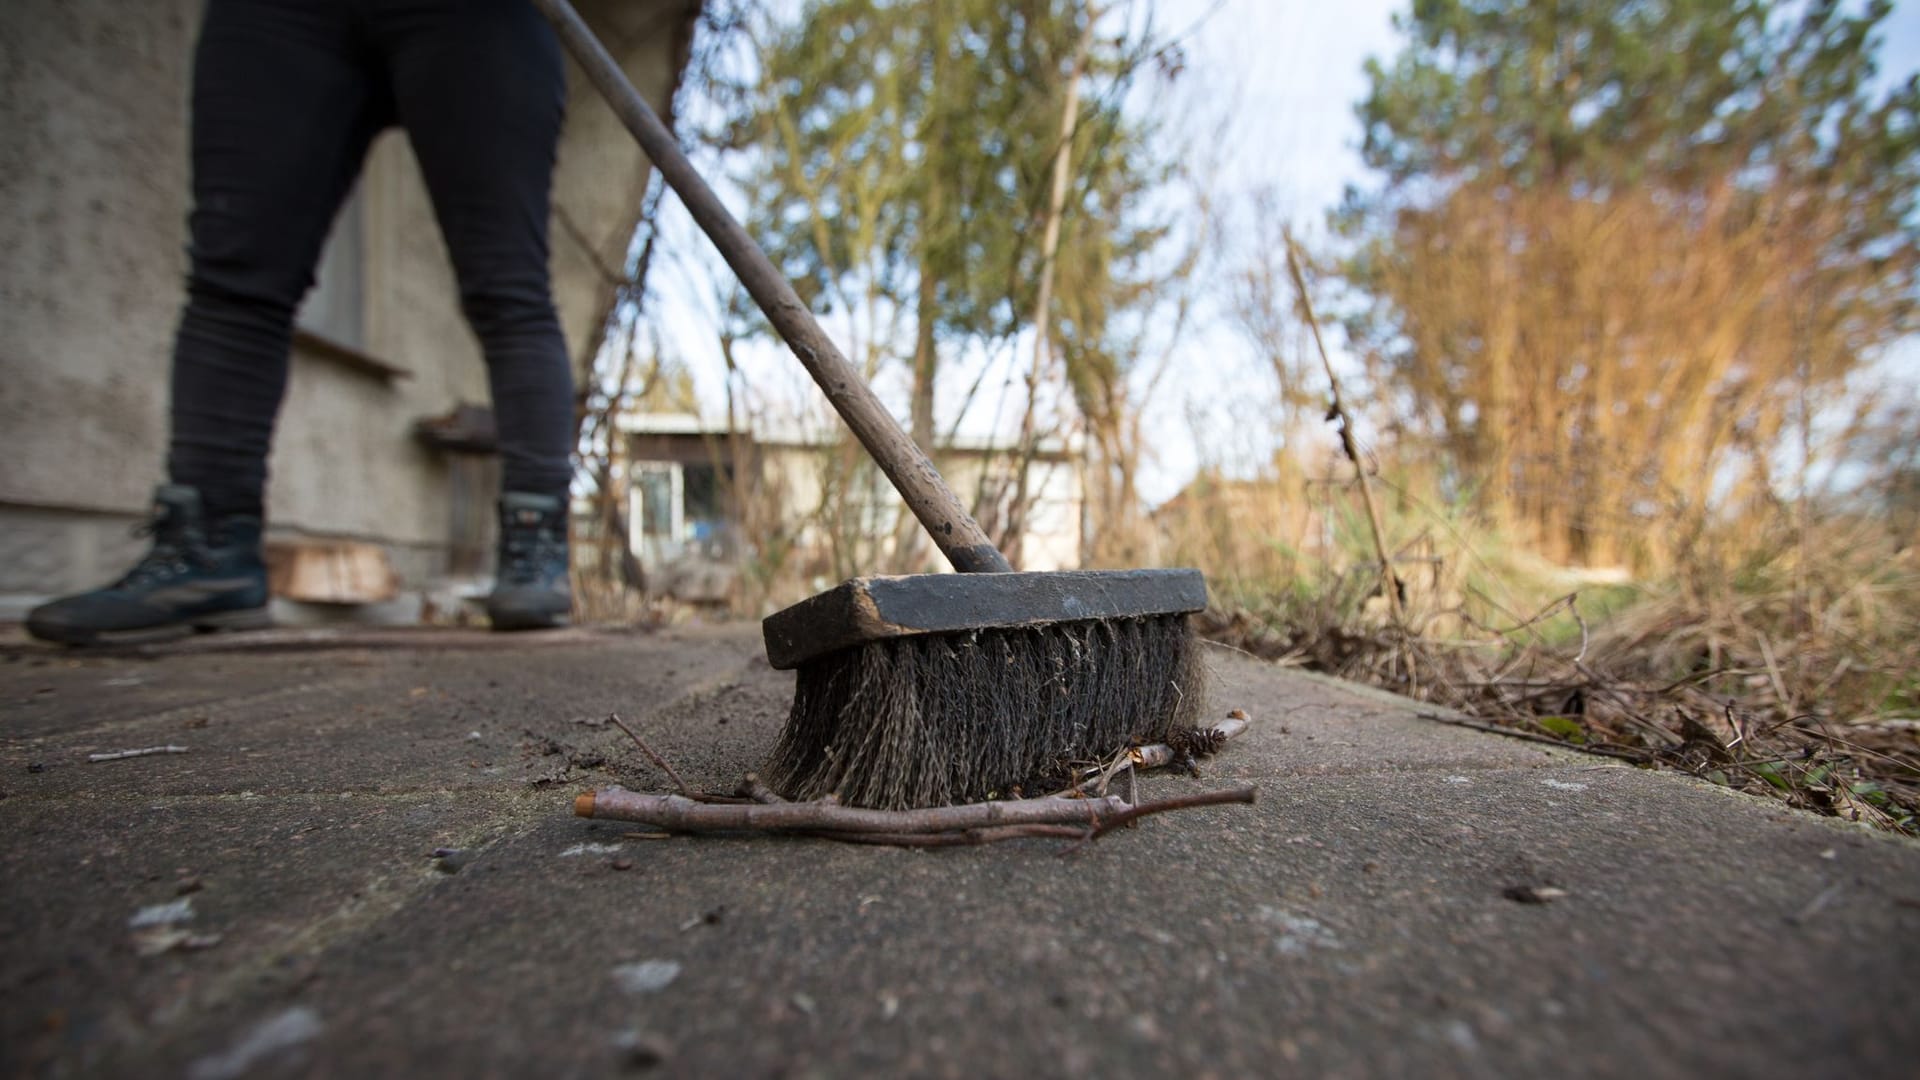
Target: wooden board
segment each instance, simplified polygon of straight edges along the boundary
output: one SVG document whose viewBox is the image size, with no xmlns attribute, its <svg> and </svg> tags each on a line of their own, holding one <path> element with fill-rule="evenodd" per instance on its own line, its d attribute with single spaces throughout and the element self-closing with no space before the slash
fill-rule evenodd
<svg viewBox="0 0 1920 1080">
<path fill-rule="evenodd" d="M 399 592 L 399 582 L 383 547 L 375 544 L 344 540 L 297 539 L 270 541 L 264 546 L 271 592 L 275 596 L 303 602 L 337 604 L 368 604 L 392 600 Z"/>
</svg>

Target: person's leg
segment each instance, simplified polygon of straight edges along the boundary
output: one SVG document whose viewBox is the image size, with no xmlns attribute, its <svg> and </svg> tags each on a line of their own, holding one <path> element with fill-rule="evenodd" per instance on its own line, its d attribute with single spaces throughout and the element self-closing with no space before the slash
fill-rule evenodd
<svg viewBox="0 0 1920 1080">
<path fill-rule="evenodd" d="M 427 0 L 382 9 L 375 17 L 376 35 L 386 53 L 398 115 L 414 147 L 459 281 L 462 306 L 482 346 L 488 370 L 503 465 L 502 536 L 496 590 L 488 605 L 496 629 L 539 628 L 564 621 L 570 608 L 566 561 L 567 503 L 574 425 L 571 365 L 550 295 L 548 234 L 551 178 L 565 103 L 565 81 L 559 45 L 548 25 L 525 0 Z"/>
<path fill-rule="evenodd" d="M 28 629 L 43 639 L 70 644 L 150 639 L 195 630 L 263 625 L 268 596 L 260 543 L 265 460 L 286 378 L 291 318 L 310 281 L 328 227 L 390 102 L 371 52 L 355 38 L 346 0 L 208 0 L 195 58 L 191 147 L 194 207 L 189 221 L 191 270 L 173 357 L 170 482 L 156 490 L 149 553 L 123 577 L 105 588 L 58 599 L 29 613 Z"/>
<path fill-rule="evenodd" d="M 267 454 L 286 381 L 293 314 L 309 287 L 330 224 L 362 165 L 371 138 L 391 117 L 390 95 L 374 52 L 358 33 L 348 0 L 209 0 L 196 51 L 192 103 L 193 209 L 190 218 L 190 273 L 173 359 L 169 474 L 173 483 L 199 489 L 209 517 L 261 516 Z"/>
<path fill-rule="evenodd" d="M 416 152 L 458 278 L 461 302 L 485 355 L 497 418 L 505 490 L 564 497 L 570 480 L 574 405 L 570 362 L 551 298 L 548 236 L 551 178 L 565 103 L 565 81 L 559 46 L 550 28 L 526 0 L 431 0 L 384 9 L 375 18 L 378 35 L 387 52 L 398 115 Z"/>
</svg>

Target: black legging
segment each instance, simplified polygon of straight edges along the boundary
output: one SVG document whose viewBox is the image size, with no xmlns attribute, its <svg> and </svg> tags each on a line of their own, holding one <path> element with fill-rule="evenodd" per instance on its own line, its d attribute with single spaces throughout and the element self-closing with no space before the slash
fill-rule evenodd
<svg viewBox="0 0 1920 1080">
<path fill-rule="evenodd" d="M 551 175 L 566 93 L 560 51 L 551 30 L 526 0 L 208 0 L 196 54 L 192 101 L 193 204 L 188 294 L 173 353 L 170 473 L 173 482 L 198 487 L 212 515 L 260 514 L 267 453 L 286 382 L 292 318 L 312 279 L 325 236 L 377 132 L 397 122 L 408 131 L 458 277 L 462 307 L 486 354 L 507 490 L 562 495 L 568 487 L 572 413 L 571 370 L 549 292 L 547 232 Z"/>
</svg>

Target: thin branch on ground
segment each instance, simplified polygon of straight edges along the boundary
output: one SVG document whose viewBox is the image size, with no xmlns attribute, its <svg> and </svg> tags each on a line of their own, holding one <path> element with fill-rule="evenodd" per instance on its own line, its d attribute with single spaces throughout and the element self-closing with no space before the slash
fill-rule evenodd
<svg viewBox="0 0 1920 1080">
<path fill-rule="evenodd" d="M 638 822 L 681 832 L 821 831 L 875 833 L 905 833 L 951 831 L 1026 824 L 1083 824 L 1090 828 L 1128 809 L 1128 804 L 1116 796 L 1080 799 L 1054 798 L 1008 800 L 895 811 L 846 806 L 835 802 L 806 802 L 706 804 L 687 796 L 646 794 L 616 789 L 582 794 L 575 803 L 578 816 Z"/>
<path fill-rule="evenodd" d="M 911 847 L 969 846 L 1029 837 L 1077 840 L 1070 852 L 1142 817 L 1177 810 L 1229 804 L 1252 804 L 1257 790 L 1250 784 L 1230 788 L 1131 804 L 1121 797 L 1020 799 L 897 811 L 848 807 L 832 801 L 713 804 L 678 795 L 641 794 L 617 789 L 584 794 L 576 801 L 575 812 L 584 817 L 630 821 L 680 833 L 784 833 L 856 843 Z M 751 778 L 742 781 L 741 789 L 772 795 Z"/>
<path fill-rule="evenodd" d="M 804 834 L 812 837 L 862 844 L 907 847 L 973 846 L 1021 838 L 1051 838 L 1081 841 L 1090 837 L 1088 828 L 1053 824 L 1031 824 L 982 828 L 932 833 L 857 833 L 822 830 Z"/>
<path fill-rule="evenodd" d="M 1232 788 L 1156 800 L 1140 803 L 1104 821 L 1094 828 L 1088 840 L 1096 840 L 1115 829 L 1128 825 L 1142 817 L 1175 810 L 1225 804 L 1254 804 L 1258 791 L 1251 785 L 1242 785 Z"/>
<path fill-rule="evenodd" d="M 88 754 L 87 763 L 97 763 L 164 754 L 183 754 L 189 752 L 189 747 L 168 744 L 137 749 Z"/>
<path fill-rule="evenodd" d="M 757 803 L 770 804 L 785 803 L 789 801 L 766 786 L 755 773 L 748 773 L 742 779 L 736 790 L 736 794 L 748 798 Z"/>
<path fill-rule="evenodd" d="M 771 789 L 753 772 L 743 776 L 730 795 L 696 792 L 686 785 L 674 769 L 615 714 L 607 716 L 677 785 L 678 794 L 646 794 L 615 788 L 584 793 L 575 799 L 575 813 L 582 817 L 630 821 L 664 830 L 649 837 L 677 833 L 772 832 L 867 844 L 913 847 L 970 846 L 1024 838 L 1070 839 L 1080 848 L 1121 824 L 1170 810 L 1255 801 L 1252 785 L 1141 803 L 1127 784 L 1127 797 L 1106 793 L 1106 784 L 1122 772 L 1190 762 L 1213 754 L 1251 725 L 1246 711 L 1237 708 L 1216 726 L 1172 732 L 1169 742 L 1121 748 L 1109 761 L 1086 770 L 1075 787 L 1041 798 L 1012 799 L 894 811 L 845 806 L 833 795 L 809 802 L 792 802 Z"/>
<path fill-rule="evenodd" d="M 1104 762 L 1078 769 L 1073 784 L 1050 794 L 1054 797 L 1065 797 L 1087 792 L 1104 795 L 1108 784 L 1116 777 L 1129 769 L 1145 770 L 1168 766 L 1182 760 L 1183 750 L 1165 742 L 1122 748 Z M 1244 710 L 1234 709 L 1222 722 L 1207 728 L 1200 728 L 1182 741 L 1188 745 L 1213 743 L 1215 749 L 1204 752 L 1189 751 L 1183 756 L 1196 758 L 1211 756 L 1221 745 L 1245 732 L 1250 725 L 1250 718 Z"/>
<path fill-rule="evenodd" d="M 1498 735 L 1557 747 L 1561 749 L 1616 758 L 1643 765 L 1652 759 L 1652 754 L 1648 751 L 1592 743 L 1578 744 L 1559 737 L 1538 734 L 1509 726 L 1476 722 L 1465 718 L 1424 711 L 1416 714 L 1419 718 Z"/>
<path fill-rule="evenodd" d="M 664 758 L 656 752 L 615 713 L 610 713 L 607 720 L 626 733 L 645 755 L 670 778 L 681 795 L 691 799 L 699 798 Z"/>
</svg>

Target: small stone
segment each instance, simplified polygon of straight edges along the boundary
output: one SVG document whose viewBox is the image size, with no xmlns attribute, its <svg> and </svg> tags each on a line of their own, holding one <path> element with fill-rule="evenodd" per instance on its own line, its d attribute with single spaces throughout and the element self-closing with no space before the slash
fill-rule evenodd
<svg viewBox="0 0 1920 1080">
<path fill-rule="evenodd" d="M 626 857 L 616 857 L 609 862 L 609 866 L 616 871 L 624 871 L 632 869 L 634 865 L 634 861 Z"/>
<path fill-rule="evenodd" d="M 193 920 L 195 916 L 192 900 L 187 897 L 166 903 L 146 906 L 138 910 L 128 921 L 129 928 L 136 929 L 159 926 L 168 926 Z"/>
<path fill-rule="evenodd" d="M 616 984 L 629 994 L 642 994 L 659 992 L 671 984 L 680 974 L 682 967 L 678 962 L 665 960 L 650 960 L 616 965 L 611 973 Z"/>
<path fill-rule="evenodd" d="M 199 891 L 204 888 L 204 881 L 199 876 L 187 876 L 176 882 L 175 889 L 176 896 L 185 896 Z"/>
</svg>

